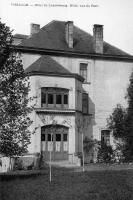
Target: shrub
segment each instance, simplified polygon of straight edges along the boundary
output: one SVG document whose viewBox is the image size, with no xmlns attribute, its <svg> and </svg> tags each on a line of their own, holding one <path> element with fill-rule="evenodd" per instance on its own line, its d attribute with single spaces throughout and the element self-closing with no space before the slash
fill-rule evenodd
<svg viewBox="0 0 133 200">
<path fill-rule="evenodd" d="M 98 162 L 106 163 L 110 163 L 113 162 L 114 158 L 114 152 L 112 148 L 112 146 L 104 144 L 102 144 L 98 151 L 98 157 L 97 155 Z"/>
</svg>

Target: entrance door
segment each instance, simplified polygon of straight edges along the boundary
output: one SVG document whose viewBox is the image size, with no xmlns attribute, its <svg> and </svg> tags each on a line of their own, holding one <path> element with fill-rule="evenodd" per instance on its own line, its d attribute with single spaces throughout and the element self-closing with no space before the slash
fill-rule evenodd
<svg viewBox="0 0 133 200">
<path fill-rule="evenodd" d="M 68 158 L 68 128 L 63 126 L 55 125 L 49 125 L 51 126 L 46 126 L 42 127 L 41 132 L 41 149 L 44 160 L 49 160 L 50 154 L 50 150 L 51 152 L 51 156 L 52 160 L 67 160 Z"/>
</svg>

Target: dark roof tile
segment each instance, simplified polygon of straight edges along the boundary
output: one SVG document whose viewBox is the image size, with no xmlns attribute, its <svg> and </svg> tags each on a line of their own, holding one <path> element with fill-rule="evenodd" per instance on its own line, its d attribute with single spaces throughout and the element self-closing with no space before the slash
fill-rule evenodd
<svg viewBox="0 0 133 200">
<path fill-rule="evenodd" d="M 30 36 L 26 35 L 20 34 L 16 34 L 12 36 L 15 38 L 20 39 L 26 39 Z"/>
<path fill-rule="evenodd" d="M 39 72 L 59 74 L 71 74 L 71 72 L 70 72 L 61 65 L 54 60 L 49 56 L 45 55 L 42 56 L 38 59 L 25 70 L 26 73 L 33 72 Z"/>
<path fill-rule="evenodd" d="M 25 73 L 33 75 L 40 75 L 40 74 L 42 75 L 57 76 L 69 77 L 73 77 L 83 82 L 84 80 L 84 78 L 77 74 L 75 74 L 70 72 L 57 62 L 51 58 L 51 57 L 47 55 L 44 55 L 42 56 L 33 63 L 27 68 L 26 67 Z"/>
<path fill-rule="evenodd" d="M 73 48 L 69 48 L 65 40 L 65 22 L 61 21 L 52 21 L 52 22 L 41 28 L 40 31 L 27 39 L 23 40 L 21 44 L 20 42 L 20 46 L 27 47 L 29 47 L 39 49 L 39 48 L 51 50 L 67 51 L 72 52 L 74 52 L 81 53 L 79 52 L 92 54 L 94 53 L 93 48 L 93 36 L 86 32 L 82 30 L 75 26 L 74 27 L 74 46 Z M 107 55 L 124 56 L 130 56 L 130 55 L 123 51 L 105 42 L 104 41 L 104 45 L 103 54 Z"/>
</svg>

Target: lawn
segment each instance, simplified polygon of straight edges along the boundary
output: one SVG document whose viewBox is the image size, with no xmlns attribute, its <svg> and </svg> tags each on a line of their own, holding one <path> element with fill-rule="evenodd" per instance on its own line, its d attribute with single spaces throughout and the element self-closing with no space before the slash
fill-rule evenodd
<svg viewBox="0 0 133 200">
<path fill-rule="evenodd" d="M 25 176 L 20 178 L 16 177 L 12 179 L 6 180 L 1 180 L 0 185 L 0 200 L 133 200 L 133 170 L 113 171 L 115 170 L 103 171 L 93 171 L 79 172 L 75 172 L 71 169 L 54 168 L 52 171 L 52 183 L 49 182 L 48 169 L 42 171 L 40 175 L 34 176 L 36 175 Z"/>
</svg>

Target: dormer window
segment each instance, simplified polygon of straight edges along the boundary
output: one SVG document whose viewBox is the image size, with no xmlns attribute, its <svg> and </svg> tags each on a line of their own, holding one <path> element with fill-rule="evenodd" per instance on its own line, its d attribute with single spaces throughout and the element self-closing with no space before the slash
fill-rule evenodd
<svg viewBox="0 0 133 200">
<path fill-rule="evenodd" d="M 68 97 L 69 91 L 68 89 L 56 88 L 50 88 L 52 87 L 48 88 L 48 87 L 46 88 L 42 88 L 41 91 L 41 107 L 50 108 L 68 108 Z"/>
</svg>

